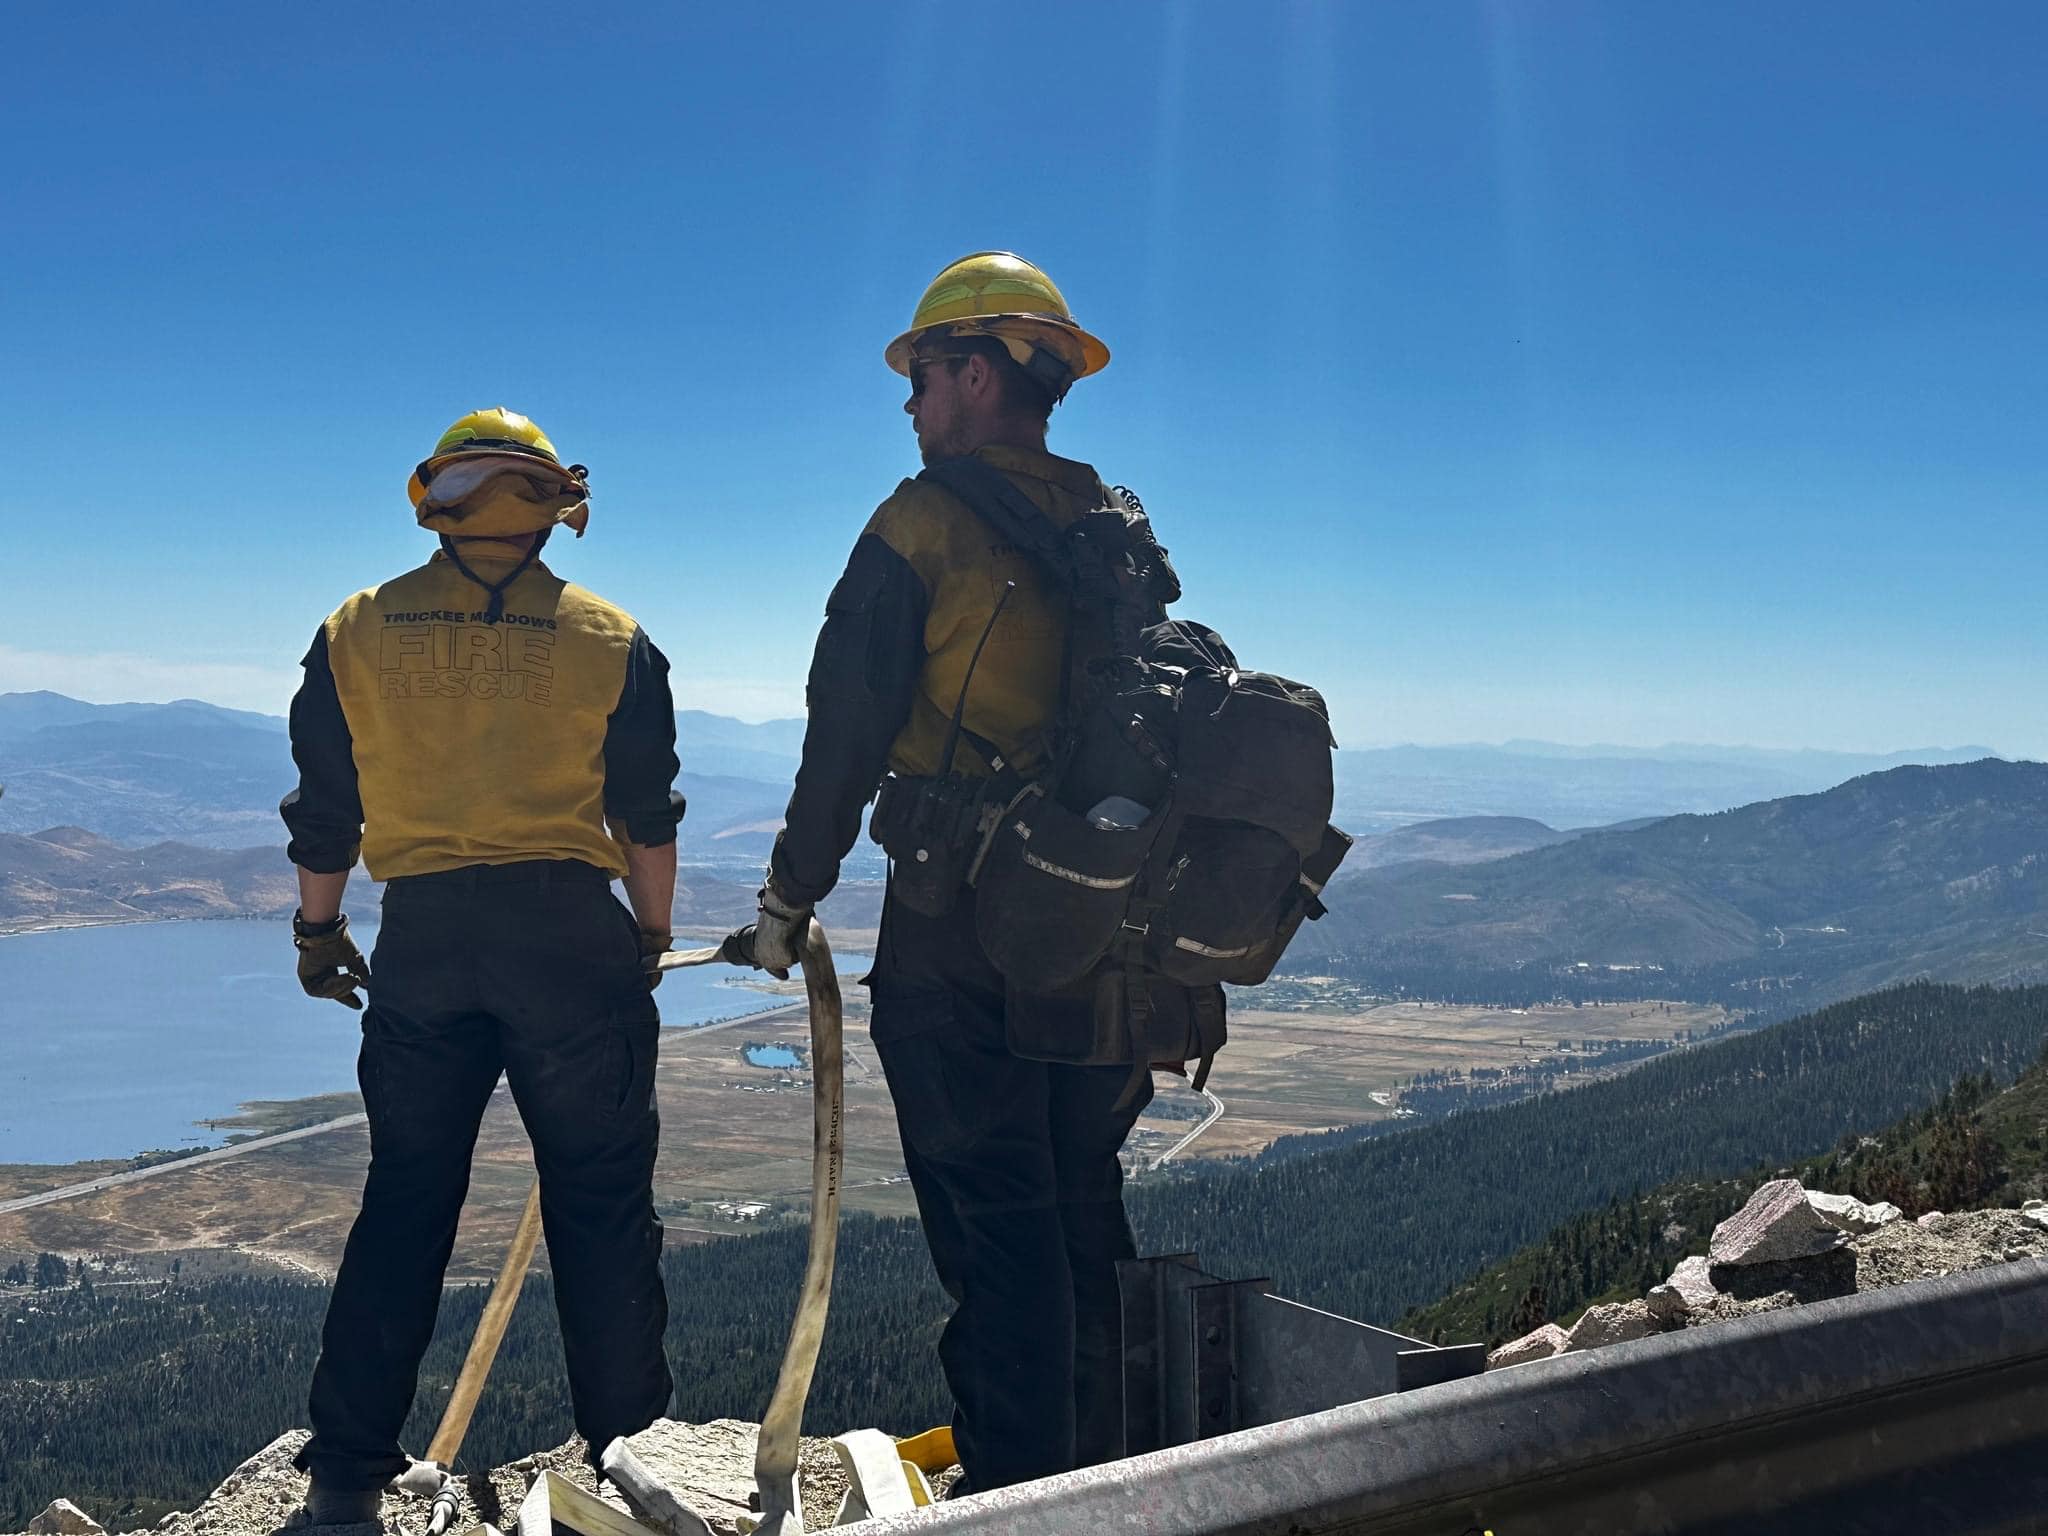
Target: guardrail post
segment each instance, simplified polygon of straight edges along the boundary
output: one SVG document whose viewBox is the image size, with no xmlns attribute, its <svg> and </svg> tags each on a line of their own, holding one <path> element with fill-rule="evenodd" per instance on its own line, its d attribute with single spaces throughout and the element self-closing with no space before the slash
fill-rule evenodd
<svg viewBox="0 0 2048 1536">
<path fill-rule="evenodd" d="M 1125 1455 L 1134 1455 L 1305 1415 L 1349 1403 L 1476 1374 L 1485 1368 L 1485 1348 L 1477 1345 L 1441 1348 L 1268 1294 L 1266 1279 L 1226 1281 L 1203 1271 L 1190 1253 L 1122 1262 L 1118 1267 L 1124 1338 Z"/>
</svg>

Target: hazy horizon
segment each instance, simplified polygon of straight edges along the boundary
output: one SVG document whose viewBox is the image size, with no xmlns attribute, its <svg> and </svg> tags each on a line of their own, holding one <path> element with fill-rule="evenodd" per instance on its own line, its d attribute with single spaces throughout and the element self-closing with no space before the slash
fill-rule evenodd
<svg viewBox="0 0 2048 1536">
<path fill-rule="evenodd" d="M 1521 748 L 1548 748 L 1591 757 L 1609 752 L 1675 757 L 1688 751 L 1890 757 L 1916 753 L 1950 754 L 1976 750 L 2007 760 L 2039 760 L 2027 754 L 2012 754 L 1988 742 L 1969 740 L 1949 742 L 1922 741 L 1878 747 L 1817 745 L 1809 743 L 1785 745 L 1743 741 L 1669 740 L 1652 742 L 1566 741 L 1553 737 L 1514 736 L 1491 740 L 1474 738 L 1439 741 L 1399 738 L 1348 742 L 1352 751 L 1375 751 L 1411 748 L 1422 750 L 1485 750 L 1511 753 Z M 121 696 L 93 698 L 60 687 L 0 686 L 0 698 L 13 694 L 47 692 L 79 702 L 103 706 L 193 703 L 231 710 L 246 710 L 284 719 L 289 700 L 270 708 L 261 703 L 239 703 L 187 693 L 158 697 Z M 803 712 L 750 717 L 690 702 L 679 695 L 675 701 L 677 710 L 698 710 L 751 727 L 802 721 Z M 12 681 L 5 667 L 5 649 L 0 647 L 0 685 Z"/>
</svg>

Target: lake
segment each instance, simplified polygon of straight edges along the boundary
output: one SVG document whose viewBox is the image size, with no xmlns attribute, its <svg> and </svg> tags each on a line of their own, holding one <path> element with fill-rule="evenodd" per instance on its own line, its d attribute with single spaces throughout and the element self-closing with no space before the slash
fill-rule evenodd
<svg viewBox="0 0 2048 1536">
<path fill-rule="evenodd" d="M 332 1002 L 305 997 L 298 985 L 288 924 L 229 920 L 141 923 L 0 937 L 0 1162 L 54 1163 L 130 1156 L 148 1149 L 219 1145 L 227 1135 L 195 1122 L 233 1114 L 245 1102 L 354 1090 L 361 1017 Z M 657 994 L 665 1025 L 689 1026 L 763 1011 L 786 1002 L 748 984 L 747 973 L 710 967 L 669 973 Z M 374 923 L 353 930 L 366 954 L 375 939 Z M 861 964 L 860 956 L 838 956 L 843 973 Z"/>
<path fill-rule="evenodd" d="M 747 1045 L 743 1052 L 745 1060 L 753 1066 L 768 1068 L 792 1068 L 801 1065 L 801 1058 L 797 1052 L 786 1045 L 775 1043 Z"/>
</svg>

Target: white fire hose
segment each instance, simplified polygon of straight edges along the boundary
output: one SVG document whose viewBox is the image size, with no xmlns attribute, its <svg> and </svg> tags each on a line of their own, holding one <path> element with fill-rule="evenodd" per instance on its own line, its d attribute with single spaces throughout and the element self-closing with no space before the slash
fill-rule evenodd
<svg viewBox="0 0 2048 1536">
<path fill-rule="evenodd" d="M 812 1195 L 807 1256 L 797 1308 L 789 1332 L 775 1388 L 761 1422 L 754 1468 L 761 1511 L 756 1536 L 801 1536 L 805 1529 L 797 1480 L 800 1427 L 827 1320 L 835 1259 L 843 1159 L 843 1004 L 825 929 L 812 917 L 797 956 L 806 987 L 812 1048 L 813 1108 Z M 606 1450 L 602 1467 L 631 1502 L 638 1502 L 626 1479 L 637 1476 L 657 1488 L 661 1486 L 634 1461 L 622 1440 Z M 721 946 L 662 955 L 658 968 L 665 970 L 735 959 Z"/>
<path fill-rule="evenodd" d="M 835 1258 L 843 1158 L 843 1003 L 830 949 L 823 927 L 812 918 L 798 954 L 808 1002 L 813 1088 L 812 1200 L 807 1256 L 799 1299 L 773 1393 L 761 1422 L 754 1467 L 761 1514 L 753 1529 L 763 1536 L 800 1536 L 805 1530 L 797 1481 L 801 1423 L 827 1319 Z M 451 1468 L 524 1278 L 538 1232 L 537 1182 L 426 1461 L 415 1462 L 397 1485 L 434 1499 L 430 1536 L 441 1536 L 457 1511 Z M 672 1536 L 707 1536 L 709 1528 L 643 1465 L 620 1438 L 604 1450 L 601 1467 L 642 1518 Z M 655 969 L 665 971 L 719 962 L 748 963 L 722 945 L 662 954 Z"/>
</svg>

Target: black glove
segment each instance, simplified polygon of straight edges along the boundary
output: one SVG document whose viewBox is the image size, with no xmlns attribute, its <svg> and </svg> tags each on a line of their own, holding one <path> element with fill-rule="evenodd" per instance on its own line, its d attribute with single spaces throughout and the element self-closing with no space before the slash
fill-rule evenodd
<svg viewBox="0 0 2048 1536">
<path fill-rule="evenodd" d="M 642 928 L 638 932 L 640 958 L 648 989 L 652 991 L 660 985 L 663 974 L 658 968 L 659 957 L 671 947 L 672 933 L 654 933 Z"/>
<path fill-rule="evenodd" d="M 345 913 L 325 923 L 308 923 L 296 911 L 292 921 L 294 943 L 299 952 L 297 972 L 302 989 L 310 996 L 335 1000 L 358 1011 L 364 1005 L 355 990 L 370 982 L 369 964 L 348 934 Z"/>
</svg>

